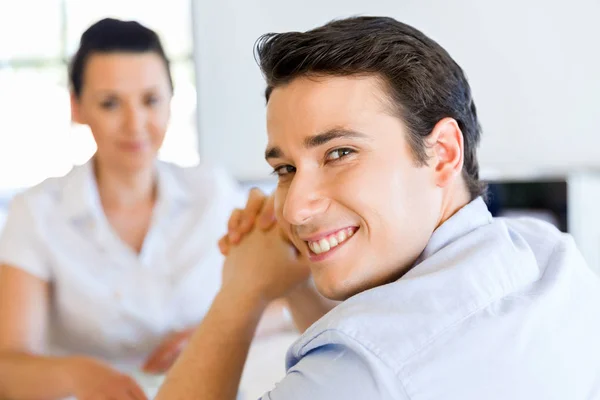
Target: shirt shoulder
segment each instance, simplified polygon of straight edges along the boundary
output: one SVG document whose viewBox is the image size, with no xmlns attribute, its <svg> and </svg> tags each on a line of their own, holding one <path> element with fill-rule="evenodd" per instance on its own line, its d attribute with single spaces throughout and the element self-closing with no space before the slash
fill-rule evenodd
<svg viewBox="0 0 600 400">
<path fill-rule="evenodd" d="M 231 174 L 224 168 L 220 166 L 211 164 L 201 164 L 189 167 L 183 167 L 170 163 L 161 161 L 158 165 L 162 175 L 169 181 L 170 187 L 176 186 L 178 190 L 181 190 L 185 196 L 195 201 L 209 198 L 229 204 L 243 204 L 242 200 L 246 200 L 241 187 Z"/>
<path fill-rule="evenodd" d="M 50 178 L 13 196 L 9 204 L 7 216 L 0 235 L 0 262 L 19 268 L 37 277 L 47 281 L 51 279 L 52 274 L 47 255 L 53 250 L 46 244 L 46 229 L 54 223 L 54 217 L 62 211 L 59 206 L 64 184 L 70 178 L 67 176 L 58 178 Z"/>
<path fill-rule="evenodd" d="M 81 171 L 77 170 L 82 167 L 74 167 L 70 172 L 63 176 L 59 177 L 50 177 L 35 185 L 21 191 L 15 194 L 10 201 L 10 212 L 15 208 L 27 208 L 31 212 L 37 216 L 42 216 L 55 213 L 61 201 L 67 193 L 65 191 L 71 181 L 75 180 Z"/>
<path fill-rule="evenodd" d="M 285 378 L 276 384 L 275 388 L 264 396 L 262 400 L 323 399 L 368 399 L 397 400 L 408 399 L 402 383 L 395 377 L 391 369 L 362 345 L 340 332 L 329 331 L 324 333 L 315 339 L 314 348 L 305 356 L 288 369 Z"/>
<path fill-rule="evenodd" d="M 497 221 L 505 223 L 512 235 L 518 235 L 530 246 L 536 258 L 538 265 L 542 268 L 552 261 L 551 256 L 556 252 L 562 249 L 575 248 L 575 243 L 571 235 L 563 232 L 553 225 L 548 222 L 539 219 L 528 217 L 521 217 L 517 218 L 497 218 Z"/>
<path fill-rule="evenodd" d="M 587 389 L 593 383 L 598 371 L 589 350 L 600 348 L 595 338 L 600 332 L 600 323 L 592 322 L 600 307 L 600 283 L 586 265 L 571 238 L 543 222 L 524 220 L 517 221 L 497 219 L 472 231 L 443 247 L 418 264 L 398 281 L 360 293 L 342 303 L 308 329 L 289 351 L 287 363 L 292 366 L 314 351 L 330 344 L 337 344 L 363 350 L 388 367 L 402 384 L 410 398 L 419 398 L 419 394 L 429 398 L 488 398 L 492 387 L 497 393 L 496 398 L 537 398 L 533 393 L 563 393 L 560 376 L 570 376 Z M 543 378 L 555 383 L 531 383 L 540 375 L 535 363 L 547 358 L 551 360 L 562 359 L 562 363 L 549 363 Z M 586 373 L 573 376 L 567 371 L 577 369 L 576 365 L 586 365 Z M 571 296 L 575 289 L 579 296 Z"/>
</svg>

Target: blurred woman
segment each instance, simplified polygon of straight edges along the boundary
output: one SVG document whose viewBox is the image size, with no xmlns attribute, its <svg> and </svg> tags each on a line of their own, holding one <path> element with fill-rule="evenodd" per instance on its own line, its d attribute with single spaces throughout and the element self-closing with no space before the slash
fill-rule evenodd
<svg viewBox="0 0 600 400">
<path fill-rule="evenodd" d="M 0 398 L 55 399 L 73 396 L 79 399 L 144 399 L 145 395 L 134 379 L 123 373 L 140 369 L 161 374 L 172 364 L 195 327 L 202 319 L 220 285 L 222 259 L 216 244 L 226 228 L 227 220 L 234 207 L 243 205 L 243 196 L 234 182 L 224 171 L 208 167 L 182 168 L 157 160 L 157 153 L 163 142 L 169 119 L 173 85 L 168 61 L 157 34 L 139 23 L 105 19 L 91 26 L 83 35 L 69 70 L 73 121 L 90 126 L 98 150 L 90 161 L 60 178 L 52 178 L 16 196 L 12 202 L 0 243 Z"/>
</svg>

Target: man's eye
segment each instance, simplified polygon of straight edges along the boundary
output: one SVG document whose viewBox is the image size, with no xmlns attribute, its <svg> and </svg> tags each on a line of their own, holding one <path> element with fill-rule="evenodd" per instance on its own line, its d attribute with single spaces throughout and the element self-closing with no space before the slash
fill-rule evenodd
<svg viewBox="0 0 600 400">
<path fill-rule="evenodd" d="M 282 177 L 295 172 L 296 168 L 290 165 L 285 165 L 274 168 L 273 174 L 275 174 L 280 177 Z"/>
<path fill-rule="evenodd" d="M 335 149 L 329 152 L 327 155 L 326 159 L 330 161 L 334 161 L 342 158 L 351 154 L 355 152 L 353 149 L 347 148 L 338 148 L 340 149 Z"/>
</svg>

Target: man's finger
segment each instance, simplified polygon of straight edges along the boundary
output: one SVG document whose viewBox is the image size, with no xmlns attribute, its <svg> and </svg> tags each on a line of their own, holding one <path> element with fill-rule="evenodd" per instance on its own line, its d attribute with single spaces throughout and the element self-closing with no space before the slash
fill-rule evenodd
<svg viewBox="0 0 600 400">
<path fill-rule="evenodd" d="M 274 196 L 270 195 L 265 201 L 259 216 L 258 223 L 259 228 L 263 230 L 268 230 L 274 225 L 276 221 L 274 207 Z"/>
<path fill-rule="evenodd" d="M 228 222 L 228 230 L 229 240 L 233 243 L 238 243 L 240 236 L 239 230 L 239 226 L 242 220 L 243 216 L 243 210 L 239 209 L 234 209 L 232 213 Z"/>
<path fill-rule="evenodd" d="M 240 227 L 240 233 L 243 234 L 247 233 L 251 230 L 254 225 L 255 220 L 261 211 L 265 202 L 266 198 L 265 194 L 261 190 L 257 188 L 251 188 L 249 195 L 243 215 Z"/>
<path fill-rule="evenodd" d="M 228 236 L 223 236 L 219 241 L 218 243 L 219 249 L 221 253 L 223 256 L 227 256 L 229 252 L 230 246 Z"/>
</svg>

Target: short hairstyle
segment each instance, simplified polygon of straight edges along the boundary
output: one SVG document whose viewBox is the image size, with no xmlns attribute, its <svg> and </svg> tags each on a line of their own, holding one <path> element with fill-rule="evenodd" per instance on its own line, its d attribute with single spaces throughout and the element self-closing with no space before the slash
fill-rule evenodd
<svg viewBox="0 0 600 400">
<path fill-rule="evenodd" d="M 269 33 L 259 38 L 255 47 L 255 54 L 266 81 L 266 101 L 274 89 L 302 76 L 331 76 L 376 75 L 384 82 L 395 113 L 405 122 L 409 132 L 408 139 L 416 161 L 420 166 L 427 163 L 425 139 L 441 119 L 448 117 L 456 120 L 462 132 L 464 140 L 464 157 L 463 176 L 472 198 L 485 194 L 486 186 L 479 179 L 479 168 L 476 152 L 480 140 L 481 130 L 469 84 L 462 69 L 440 45 L 415 28 L 388 17 L 354 17 L 346 19 L 335 20 L 315 29 L 305 32 Z"/>
</svg>

